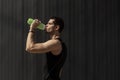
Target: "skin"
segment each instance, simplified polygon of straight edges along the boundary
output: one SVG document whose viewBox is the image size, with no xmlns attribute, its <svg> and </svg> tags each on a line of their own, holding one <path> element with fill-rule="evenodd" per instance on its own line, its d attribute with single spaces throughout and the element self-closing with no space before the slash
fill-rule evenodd
<svg viewBox="0 0 120 80">
<path fill-rule="evenodd" d="M 51 51 L 53 55 L 59 55 L 62 49 L 61 44 L 59 40 L 56 38 L 60 38 L 60 34 L 58 30 L 59 30 L 59 25 L 56 25 L 52 22 L 54 22 L 54 19 L 50 19 L 46 25 L 46 29 L 45 30 L 50 36 L 50 40 L 47 41 L 42 43 L 35 43 L 33 38 L 34 34 L 34 32 L 37 27 L 37 26 L 42 22 L 37 19 L 35 19 L 30 26 L 29 32 L 27 37 L 26 46 L 26 51 L 30 52 L 28 53 L 34 53 L 32 54 L 37 53 L 41 54 L 42 53 L 43 54 L 47 52 Z"/>
</svg>

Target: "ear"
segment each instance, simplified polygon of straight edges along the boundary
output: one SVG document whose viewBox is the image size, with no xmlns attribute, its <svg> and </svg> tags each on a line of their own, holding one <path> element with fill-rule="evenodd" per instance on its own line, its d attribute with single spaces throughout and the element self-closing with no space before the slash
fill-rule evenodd
<svg viewBox="0 0 120 80">
<path fill-rule="evenodd" d="M 58 26 L 57 24 L 55 30 L 59 30 L 60 26 L 59 28 L 59 24 Z"/>
</svg>

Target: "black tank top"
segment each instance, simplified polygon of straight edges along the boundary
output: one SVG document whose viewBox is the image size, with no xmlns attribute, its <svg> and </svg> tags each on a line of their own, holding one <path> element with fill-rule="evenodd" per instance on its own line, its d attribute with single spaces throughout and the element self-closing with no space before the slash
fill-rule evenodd
<svg viewBox="0 0 120 80">
<path fill-rule="evenodd" d="M 53 53 L 49 52 L 47 54 L 47 60 L 48 72 L 48 76 L 46 76 L 47 78 L 47 80 L 60 80 L 59 75 L 60 71 L 63 66 L 66 59 L 67 53 L 67 49 L 65 43 L 63 42 L 62 41 L 60 38 L 57 39 L 61 42 L 62 46 L 62 50 L 59 56 L 58 54 L 57 56 L 52 54 Z"/>
</svg>

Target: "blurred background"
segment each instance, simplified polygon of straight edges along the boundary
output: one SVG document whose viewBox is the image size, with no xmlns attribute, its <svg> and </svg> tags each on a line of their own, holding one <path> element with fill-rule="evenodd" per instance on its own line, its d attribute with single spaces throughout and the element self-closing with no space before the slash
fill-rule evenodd
<svg viewBox="0 0 120 80">
<path fill-rule="evenodd" d="M 43 23 L 47 23 L 49 17 L 53 16 L 57 16 L 63 18 L 65 23 L 65 28 L 63 33 L 62 34 L 62 38 L 63 40 L 66 44 L 68 48 L 68 54 L 67 59 L 63 68 L 64 69 L 61 80 L 120 80 L 120 75 L 119 77 L 120 71 L 120 54 L 120 23 L 120 19 L 119 4 L 117 0 L 0 0 L 0 80 L 43 80 L 43 77 L 42 77 L 46 60 L 46 55 L 44 54 L 30 54 L 25 51 L 25 45 L 27 34 L 28 34 L 29 26 L 26 22 L 29 17 L 33 18 L 37 18 L 41 20 Z M 36 41 L 39 42 L 45 41 L 49 38 L 48 37 L 45 32 L 38 30 L 36 33 Z"/>
</svg>

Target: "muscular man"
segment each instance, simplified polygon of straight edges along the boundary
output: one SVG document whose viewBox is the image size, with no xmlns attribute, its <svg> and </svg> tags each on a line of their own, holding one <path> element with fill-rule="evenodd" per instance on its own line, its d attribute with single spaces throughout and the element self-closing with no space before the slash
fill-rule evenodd
<svg viewBox="0 0 120 80">
<path fill-rule="evenodd" d="M 30 26 L 29 32 L 27 37 L 26 46 L 26 51 L 28 51 L 30 53 L 39 53 L 39 54 L 43 53 L 47 54 L 47 62 L 48 70 L 48 74 L 46 74 L 44 78 L 46 79 L 44 80 L 60 80 L 60 75 L 62 71 L 62 68 L 66 58 L 67 50 L 66 46 L 62 40 L 61 41 L 60 35 L 64 28 L 64 23 L 62 19 L 58 17 L 51 17 L 46 25 L 45 30 L 48 34 L 49 34 L 50 38 L 48 41 L 41 43 L 35 43 L 34 40 L 34 34 L 35 30 L 40 23 L 41 22 L 37 19 L 34 20 Z"/>
</svg>

